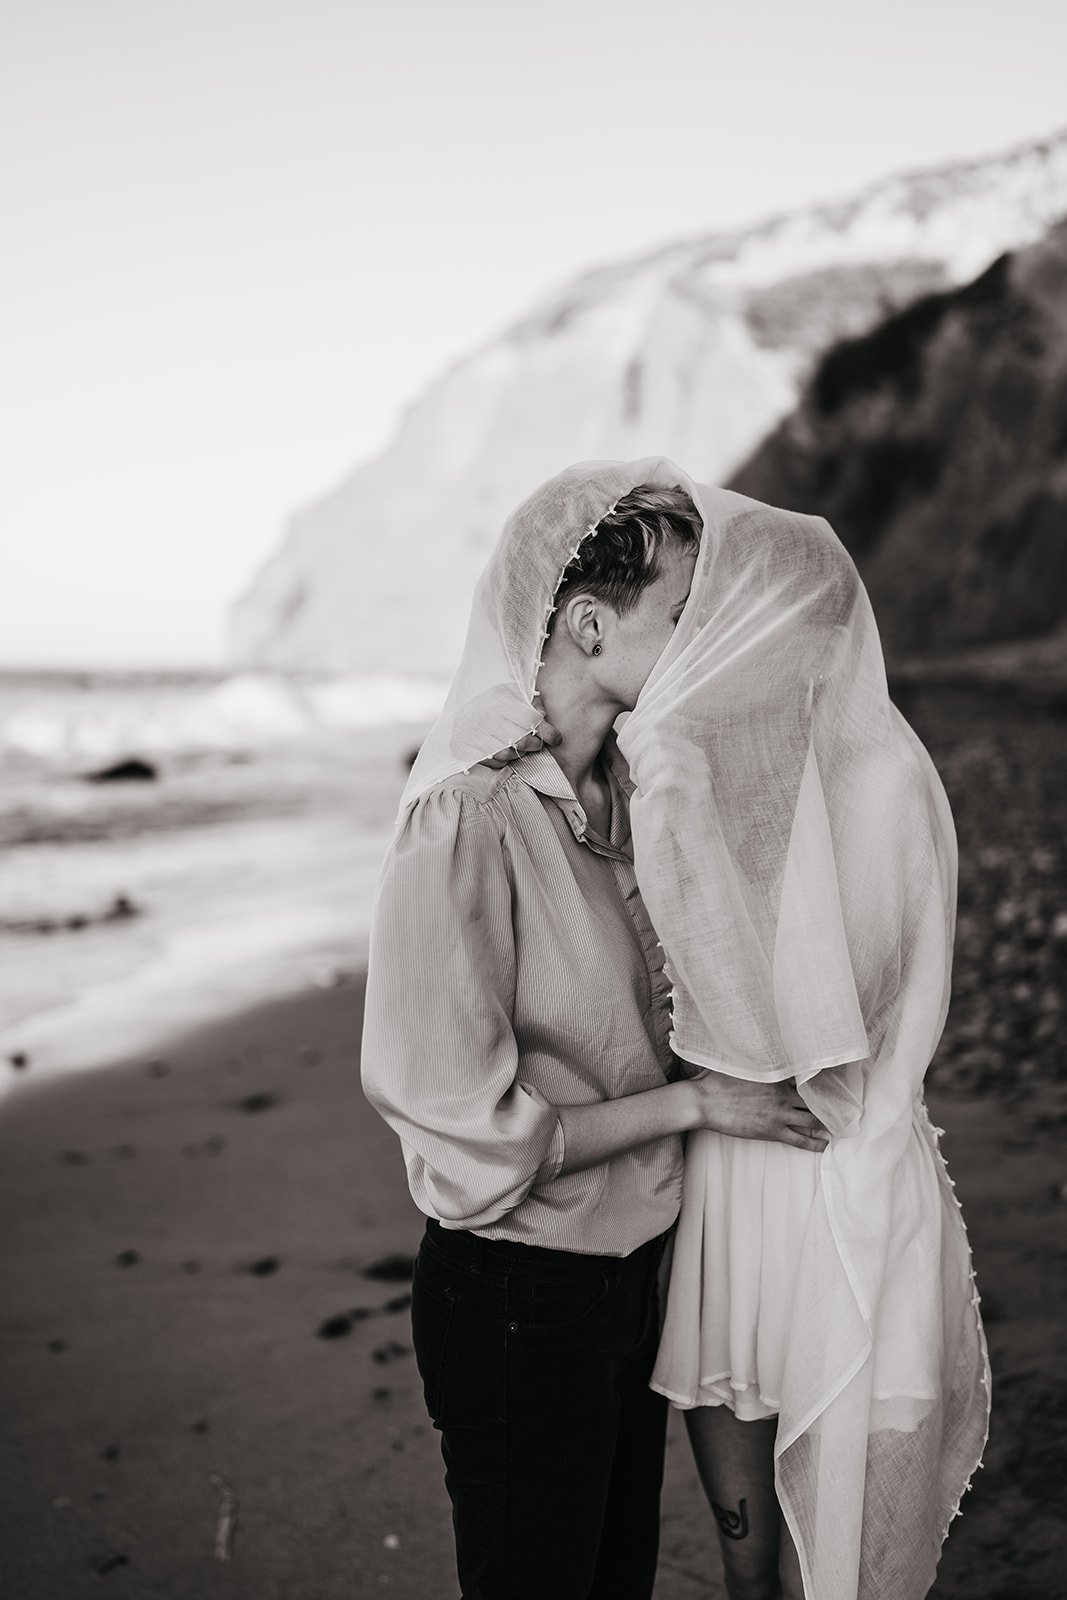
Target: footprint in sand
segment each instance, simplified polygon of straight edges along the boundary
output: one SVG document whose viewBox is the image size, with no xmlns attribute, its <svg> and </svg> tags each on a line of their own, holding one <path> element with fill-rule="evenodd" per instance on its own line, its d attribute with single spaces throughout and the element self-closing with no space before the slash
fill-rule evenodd
<svg viewBox="0 0 1067 1600">
<path fill-rule="evenodd" d="M 353 1325 L 351 1317 L 347 1314 L 341 1314 L 325 1318 L 316 1331 L 318 1337 L 325 1339 L 332 1339 L 345 1336 L 349 1334 Z"/>
<path fill-rule="evenodd" d="M 123 1267 L 127 1267 L 135 1265 L 141 1261 L 141 1255 L 137 1250 L 130 1248 L 123 1250 L 116 1255 L 114 1259 L 116 1264 Z"/>
<path fill-rule="evenodd" d="M 205 1434 L 209 1431 L 210 1423 L 206 1420 L 200 1419 L 191 1424 L 191 1431 L 201 1435 Z"/>
<path fill-rule="evenodd" d="M 397 1313 L 407 1309 L 412 1303 L 412 1294 L 408 1292 L 392 1298 L 382 1306 L 382 1312 L 388 1314 Z"/>
<path fill-rule="evenodd" d="M 276 1272 L 281 1265 L 280 1258 L 273 1256 L 267 1256 L 248 1263 L 247 1270 L 251 1274 L 263 1276 L 270 1275 Z"/>
<path fill-rule="evenodd" d="M 324 1319 L 317 1330 L 317 1336 L 323 1338 L 336 1338 L 346 1336 L 356 1324 L 377 1314 L 372 1308 L 358 1307 Z"/>
<path fill-rule="evenodd" d="M 383 1365 L 389 1364 L 396 1359 L 413 1353 L 410 1347 L 391 1340 L 384 1344 L 375 1348 L 371 1353 L 372 1359 L 376 1364 Z"/>
<path fill-rule="evenodd" d="M 58 1158 L 62 1163 L 73 1166 L 89 1164 L 90 1158 L 86 1151 L 75 1149 L 69 1149 L 61 1151 Z"/>
<path fill-rule="evenodd" d="M 119 1567 L 130 1564 L 130 1558 L 124 1553 L 116 1552 L 93 1564 L 97 1574 L 105 1576 Z"/>
<path fill-rule="evenodd" d="M 120 1457 L 120 1447 L 115 1443 L 108 1443 L 100 1453 L 100 1459 L 111 1462 L 117 1461 Z"/>
<path fill-rule="evenodd" d="M 65 1351 L 68 1347 L 67 1341 L 62 1338 L 53 1338 L 47 1342 L 47 1348 L 51 1351 L 58 1353 Z"/>
<path fill-rule="evenodd" d="M 397 1253 L 392 1253 L 370 1263 L 362 1269 L 362 1275 L 375 1280 L 387 1282 L 407 1282 L 411 1280 L 414 1263 L 412 1256 Z"/>
<path fill-rule="evenodd" d="M 244 1097 L 236 1103 L 237 1108 L 247 1113 L 255 1113 L 271 1109 L 280 1103 L 279 1097 L 273 1094 L 265 1092 L 257 1092 Z"/>
</svg>

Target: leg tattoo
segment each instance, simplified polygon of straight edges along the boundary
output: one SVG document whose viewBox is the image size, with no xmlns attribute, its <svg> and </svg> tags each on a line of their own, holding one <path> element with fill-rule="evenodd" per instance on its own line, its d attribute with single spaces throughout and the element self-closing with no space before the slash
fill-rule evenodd
<svg viewBox="0 0 1067 1600">
<path fill-rule="evenodd" d="M 713 1502 L 711 1504 L 721 1535 L 725 1538 L 733 1540 L 745 1539 L 749 1531 L 746 1503 L 746 1499 L 742 1498 L 739 1502 L 739 1508 L 737 1512 L 729 1510 Z"/>
</svg>

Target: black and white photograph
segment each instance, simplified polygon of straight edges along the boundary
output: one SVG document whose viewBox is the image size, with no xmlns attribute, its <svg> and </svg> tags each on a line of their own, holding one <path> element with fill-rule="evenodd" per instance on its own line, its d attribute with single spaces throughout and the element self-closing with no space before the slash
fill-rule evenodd
<svg viewBox="0 0 1067 1600">
<path fill-rule="evenodd" d="M 1067 1600 L 1067 10 L 1049 0 L 786 6 L 783 0 L 505 0 L 9 1 L 0 37 L 0 1600 Z"/>
</svg>

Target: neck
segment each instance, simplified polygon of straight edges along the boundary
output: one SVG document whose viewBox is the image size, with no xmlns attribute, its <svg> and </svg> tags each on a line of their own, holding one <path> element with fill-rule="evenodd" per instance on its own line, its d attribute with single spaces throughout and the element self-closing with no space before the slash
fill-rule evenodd
<svg viewBox="0 0 1067 1600">
<path fill-rule="evenodd" d="M 594 766 L 613 724 L 623 706 L 590 690 L 590 683 L 572 679 L 552 671 L 547 660 L 539 678 L 540 697 L 547 719 L 562 735 L 561 743 L 551 751 L 579 797 L 593 775 Z"/>
</svg>

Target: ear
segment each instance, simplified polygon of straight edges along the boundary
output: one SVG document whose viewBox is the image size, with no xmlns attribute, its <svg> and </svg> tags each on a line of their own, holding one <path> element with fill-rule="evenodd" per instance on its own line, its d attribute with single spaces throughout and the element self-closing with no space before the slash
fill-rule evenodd
<svg viewBox="0 0 1067 1600">
<path fill-rule="evenodd" d="M 584 655 L 590 656 L 595 645 L 604 643 L 603 602 L 596 596 L 579 592 L 570 596 L 565 603 L 562 612 L 562 620 L 572 641 Z"/>
</svg>

